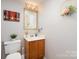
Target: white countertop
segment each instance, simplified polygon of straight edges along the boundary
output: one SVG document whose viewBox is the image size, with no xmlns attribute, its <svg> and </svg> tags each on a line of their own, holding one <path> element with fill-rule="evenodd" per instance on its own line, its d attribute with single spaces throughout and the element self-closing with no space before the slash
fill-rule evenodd
<svg viewBox="0 0 79 59">
<path fill-rule="evenodd" d="M 35 36 L 33 37 L 28 36 L 28 38 L 25 34 L 24 37 L 24 39 L 28 41 L 32 41 L 45 39 L 45 35 L 40 35 L 36 37 Z"/>
</svg>

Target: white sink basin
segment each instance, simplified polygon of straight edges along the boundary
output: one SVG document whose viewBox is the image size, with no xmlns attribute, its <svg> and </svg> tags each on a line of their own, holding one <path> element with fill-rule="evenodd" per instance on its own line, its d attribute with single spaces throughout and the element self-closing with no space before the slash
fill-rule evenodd
<svg viewBox="0 0 79 59">
<path fill-rule="evenodd" d="M 34 36 L 32 37 L 24 35 L 24 39 L 28 41 L 32 41 L 45 39 L 45 35 L 40 35 L 36 37 Z"/>
</svg>

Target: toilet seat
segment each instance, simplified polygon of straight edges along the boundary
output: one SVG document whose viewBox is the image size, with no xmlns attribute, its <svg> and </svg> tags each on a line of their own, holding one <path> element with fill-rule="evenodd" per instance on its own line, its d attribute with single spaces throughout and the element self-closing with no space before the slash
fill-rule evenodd
<svg viewBox="0 0 79 59">
<path fill-rule="evenodd" d="M 5 58 L 8 59 L 21 59 L 21 54 L 17 52 L 17 53 L 10 54 Z"/>
</svg>

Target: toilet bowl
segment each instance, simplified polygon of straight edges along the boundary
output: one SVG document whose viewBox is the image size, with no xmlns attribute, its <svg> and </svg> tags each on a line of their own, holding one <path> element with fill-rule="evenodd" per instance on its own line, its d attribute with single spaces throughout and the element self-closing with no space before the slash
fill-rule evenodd
<svg viewBox="0 0 79 59">
<path fill-rule="evenodd" d="M 21 54 L 18 52 L 15 53 L 7 55 L 6 59 L 21 59 Z"/>
</svg>

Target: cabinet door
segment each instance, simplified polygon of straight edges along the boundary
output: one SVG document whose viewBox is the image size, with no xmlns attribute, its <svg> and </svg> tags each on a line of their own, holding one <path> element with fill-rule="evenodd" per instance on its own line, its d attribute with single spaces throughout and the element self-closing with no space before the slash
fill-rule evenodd
<svg viewBox="0 0 79 59">
<path fill-rule="evenodd" d="M 39 50 L 38 48 L 38 53 L 39 59 L 43 59 L 43 58 L 45 54 L 45 40 L 39 40 L 38 42 L 38 46 Z"/>
<path fill-rule="evenodd" d="M 38 57 L 38 42 L 36 41 L 32 41 L 31 43 L 30 41 L 29 47 L 30 51 L 29 49 L 29 55 L 30 57 L 28 58 L 33 59 L 37 59 Z"/>
</svg>

